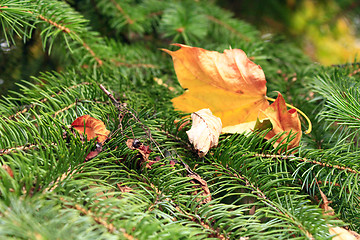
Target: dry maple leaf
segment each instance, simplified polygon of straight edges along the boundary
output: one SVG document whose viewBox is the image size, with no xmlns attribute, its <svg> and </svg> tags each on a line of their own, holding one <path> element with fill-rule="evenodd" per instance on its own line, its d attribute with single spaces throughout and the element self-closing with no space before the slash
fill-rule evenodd
<svg viewBox="0 0 360 240">
<path fill-rule="evenodd" d="M 220 117 L 222 122 L 223 126 L 232 126 L 244 122 L 255 121 L 258 117 L 259 110 L 265 110 L 269 104 L 266 98 L 266 81 L 264 73 L 261 67 L 250 61 L 242 50 L 238 49 L 225 50 L 223 54 L 215 51 L 209 51 L 204 49 L 178 44 L 173 44 L 182 48 L 174 52 L 164 49 L 163 50 L 172 56 L 176 73 L 180 84 L 183 88 L 188 89 L 184 94 L 172 100 L 175 108 L 185 112 L 194 112 L 200 109 L 206 108 L 210 108 L 214 115 Z"/>
<path fill-rule="evenodd" d="M 271 122 L 272 128 L 265 137 L 265 139 L 270 139 L 280 133 L 285 132 L 293 134 L 296 134 L 295 138 L 289 143 L 288 148 L 289 149 L 293 148 L 299 145 L 300 140 L 302 135 L 301 128 L 301 124 L 296 109 L 292 109 L 288 110 L 284 99 L 280 93 L 278 93 L 278 97 L 264 112 L 264 114 L 269 120 Z M 285 139 L 289 135 L 285 134 L 278 139 L 274 145 L 275 147 Z M 264 122 L 256 127 L 261 127 L 265 121 Z"/>
<path fill-rule="evenodd" d="M 217 146 L 220 133 L 222 129 L 222 124 L 221 119 L 213 115 L 209 109 L 202 109 L 198 111 L 191 114 L 192 122 L 192 126 L 190 130 L 186 132 L 189 138 L 189 141 L 193 144 L 195 149 L 198 151 L 198 155 L 201 157 L 205 156 L 211 147 Z"/>
<path fill-rule="evenodd" d="M 238 49 L 225 50 L 224 53 L 178 44 L 173 44 L 181 48 L 173 52 L 165 49 L 163 50 L 173 57 L 174 66 L 179 82 L 183 88 L 188 89 L 185 93 L 177 97 L 172 100 L 175 109 L 185 112 L 193 112 L 203 108 L 208 108 L 212 111 L 214 115 L 220 117 L 223 125 L 223 132 L 230 133 L 240 133 L 253 131 L 258 120 L 269 119 L 267 126 L 273 128 L 265 138 L 269 139 L 275 135 L 284 131 L 297 133 L 296 137 L 291 143 L 288 148 L 298 146 L 301 136 L 301 125 L 295 109 L 287 110 L 285 102 L 280 93 L 277 100 L 269 107 L 268 99 L 272 100 L 266 96 L 266 81 L 264 73 L 261 67 L 250 61 L 242 50 Z M 275 146 L 288 136 L 284 134 L 277 142 Z"/>
<path fill-rule="evenodd" d="M 97 137 L 97 142 L 101 142 L 101 143 L 105 141 L 110 132 L 111 131 L 107 130 L 105 125 L 102 121 L 89 116 L 90 115 L 83 115 L 85 116 L 78 117 L 71 125 L 73 128 L 77 130 L 80 134 L 84 134 L 87 135 L 87 140 L 90 140 L 96 137 Z"/>
</svg>

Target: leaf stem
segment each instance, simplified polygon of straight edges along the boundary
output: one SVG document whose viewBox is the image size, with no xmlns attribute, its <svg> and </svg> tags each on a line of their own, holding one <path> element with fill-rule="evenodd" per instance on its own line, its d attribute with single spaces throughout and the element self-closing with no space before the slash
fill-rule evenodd
<svg viewBox="0 0 360 240">
<path fill-rule="evenodd" d="M 312 124 L 310 119 L 308 118 L 306 114 L 297 108 L 292 105 L 285 103 L 287 107 L 290 107 L 296 110 L 305 118 L 308 123 L 308 128 L 305 132 L 305 134 L 309 134 L 312 130 Z M 266 98 L 267 100 L 275 102 L 276 99 L 272 98 L 266 96 Z"/>
</svg>

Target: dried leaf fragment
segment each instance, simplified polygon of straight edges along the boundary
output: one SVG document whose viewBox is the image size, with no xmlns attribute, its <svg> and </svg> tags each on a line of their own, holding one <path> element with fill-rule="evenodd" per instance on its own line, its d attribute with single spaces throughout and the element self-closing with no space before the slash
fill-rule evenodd
<svg viewBox="0 0 360 240">
<path fill-rule="evenodd" d="M 104 142 L 107 138 L 110 132 L 111 131 L 107 130 L 105 125 L 102 121 L 89 116 L 90 115 L 84 115 L 82 116 L 77 118 L 71 125 L 73 128 L 77 130 L 80 134 L 87 135 L 87 140 L 90 140 L 97 137 L 97 142 L 101 142 L 100 143 Z"/>
<path fill-rule="evenodd" d="M 355 237 L 351 232 L 343 228 L 339 227 L 334 227 L 329 229 L 330 234 L 335 234 L 337 235 L 333 237 L 332 240 L 355 240 L 360 239 L 359 237 Z M 357 233 L 356 234 L 359 236 Z"/>
<path fill-rule="evenodd" d="M 337 235 L 332 238 L 332 240 L 356 240 L 360 239 L 360 235 L 357 233 L 353 231 L 340 227 L 330 227 L 329 230 L 330 234 L 335 235 Z M 322 205 L 321 203 L 321 208 L 324 209 L 324 215 L 334 215 L 334 213 L 333 209 L 328 205 L 332 202 L 328 200 L 326 196 L 319 187 L 320 194 L 323 201 Z"/>
<path fill-rule="evenodd" d="M 197 151 L 199 156 L 202 157 L 206 155 L 210 148 L 217 146 L 219 137 L 222 129 L 222 124 L 221 119 L 213 115 L 210 109 L 202 109 L 198 111 L 191 114 L 192 122 L 192 126 L 190 130 L 186 132 L 189 138 L 189 140 Z"/>
</svg>

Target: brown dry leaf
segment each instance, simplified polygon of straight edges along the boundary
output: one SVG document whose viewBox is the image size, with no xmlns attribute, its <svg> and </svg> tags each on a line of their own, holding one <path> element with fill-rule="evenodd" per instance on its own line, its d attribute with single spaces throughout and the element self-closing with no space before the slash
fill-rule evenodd
<svg viewBox="0 0 360 240">
<path fill-rule="evenodd" d="M 280 93 L 278 93 L 278 96 L 275 102 L 274 102 L 264 111 L 264 115 L 270 120 L 272 128 L 265 137 L 265 139 L 270 139 L 280 133 L 285 132 L 293 134 L 297 133 L 296 134 L 295 138 L 289 143 L 288 148 L 289 149 L 299 146 L 299 143 L 302 135 L 301 126 L 297 111 L 294 109 L 287 110 L 287 107 L 284 99 Z M 288 134 L 284 134 L 278 139 L 274 145 L 275 147 L 281 143 L 284 139 L 288 137 Z"/>
<path fill-rule="evenodd" d="M 189 140 L 194 146 L 197 151 L 199 156 L 202 157 L 206 155 L 210 148 L 217 146 L 220 133 L 222 129 L 222 124 L 221 119 L 213 115 L 210 109 L 202 109 L 198 111 L 191 114 L 192 122 L 192 126 L 190 130 L 186 132 L 189 138 Z"/>
<path fill-rule="evenodd" d="M 94 151 L 90 151 L 86 157 L 85 156 L 85 161 L 91 160 L 92 159 L 96 157 L 102 150 L 102 143 L 98 143 L 97 142 L 96 147 Z"/>
<path fill-rule="evenodd" d="M 353 231 L 340 227 L 330 227 L 329 230 L 330 234 L 335 235 L 337 235 L 332 238 L 334 240 L 358 240 L 360 239 L 360 235 L 357 233 Z M 320 194 L 322 198 L 323 202 L 320 207 L 324 209 L 324 214 L 327 215 L 334 215 L 334 211 L 333 210 L 329 205 L 331 202 L 330 200 L 329 202 L 326 196 L 322 191 L 319 187 Z"/>
<path fill-rule="evenodd" d="M 73 128 L 77 130 L 80 134 L 84 134 L 87 136 L 87 140 L 90 140 L 97 137 L 97 142 L 104 142 L 107 138 L 110 132 L 111 131 L 107 130 L 105 125 L 102 121 L 89 116 L 90 115 L 83 115 L 85 116 L 78 117 L 71 125 Z"/>
<path fill-rule="evenodd" d="M 203 192 L 200 194 L 206 198 L 202 199 L 200 203 L 207 203 L 211 201 L 211 194 L 206 181 L 201 178 L 198 174 L 194 173 L 191 173 L 187 176 L 193 178 L 193 180 L 191 182 L 195 183 L 193 184 L 199 183 L 200 186 L 203 191 Z"/>
<path fill-rule="evenodd" d="M 130 149 L 135 150 L 136 150 L 141 154 L 142 158 L 142 163 L 146 162 L 146 168 L 150 168 L 151 170 L 151 165 L 157 162 L 158 162 L 159 159 L 153 160 L 149 160 L 150 153 L 152 152 L 152 151 L 149 146 L 146 146 L 137 139 L 128 139 L 126 143 L 126 144 Z"/>
<path fill-rule="evenodd" d="M 185 168 L 187 172 L 187 176 L 192 178 L 191 182 L 195 184 L 198 183 L 203 191 L 202 191 L 201 195 L 205 197 L 206 198 L 202 198 L 200 203 L 207 203 L 211 201 L 211 193 L 208 187 L 207 182 L 203 179 L 186 164 L 186 163 L 182 161 L 178 162 L 181 163 Z M 197 191 L 195 191 L 194 194 L 197 194 Z"/>
<path fill-rule="evenodd" d="M 329 229 L 330 234 L 336 234 L 336 236 L 331 239 L 334 240 L 356 240 L 360 239 L 359 233 L 358 235 L 356 232 L 357 236 L 356 238 L 352 233 L 353 232 L 340 227 L 334 227 Z"/>
<path fill-rule="evenodd" d="M 11 178 L 15 177 L 14 176 L 12 169 L 7 165 L 5 164 L 4 163 L 1 167 L 8 173 Z"/>
</svg>

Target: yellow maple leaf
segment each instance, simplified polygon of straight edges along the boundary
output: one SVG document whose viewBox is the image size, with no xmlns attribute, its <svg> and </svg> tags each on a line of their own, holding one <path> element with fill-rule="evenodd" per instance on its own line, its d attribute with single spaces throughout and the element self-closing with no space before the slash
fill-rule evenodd
<svg viewBox="0 0 360 240">
<path fill-rule="evenodd" d="M 294 133 L 298 133 L 290 147 L 298 146 L 301 136 L 300 120 L 297 115 L 297 109 L 287 110 L 285 102 L 280 93 L 277 100 L 269 107 L 268 98 L 266 95 L 266 81 L 264 73 L 260 66 L 249 60 L 244 52 L 239 49 L 234 49 L 226 50 L 222 53 L 179 44 L 173 44 L 181 48 L 176 51 L 163 50 L 172 56 L 176 73 L 181 86 L 186 89 L 185 93 L 173 99 L 172 100 L 175 109 L 190 113 L 205 108 L 209 108 L 215 116 L 220 117 L 223 124 L 223 132 L 227 132 L 234 133 L 254 130 L 257 120 L 266 118 L 270 120 L 272 129 L 266 137 L 268 139 L 278 133 L 285 131 Z M 282 137 L 277 141 L 282 141 Z"/>
<path fill-rule="evenodd" d="M 209 51 L 199 48 L 178 44 L 173 44 L 182 48 L 174 52 L 165 49 L 163 50 L 172 56 L 176 73 L 181 86 L 187 90 L 184 94 L 172 100 L 174 108 L 186 112 L 195 112 L 200 109 L 206 108 L 210 108 L 214 115 L 220 117 L 224 126 L 229 126 L 244 122 L 254 121 L 258 118 L 259 109 L 265 110 L 269 104 L 266 98 L 266 80 L 262 68 L 249 60 L 244 52 L 239 49 L 225 50 L 223 54 L 213 51 Z"/>
</svg>

